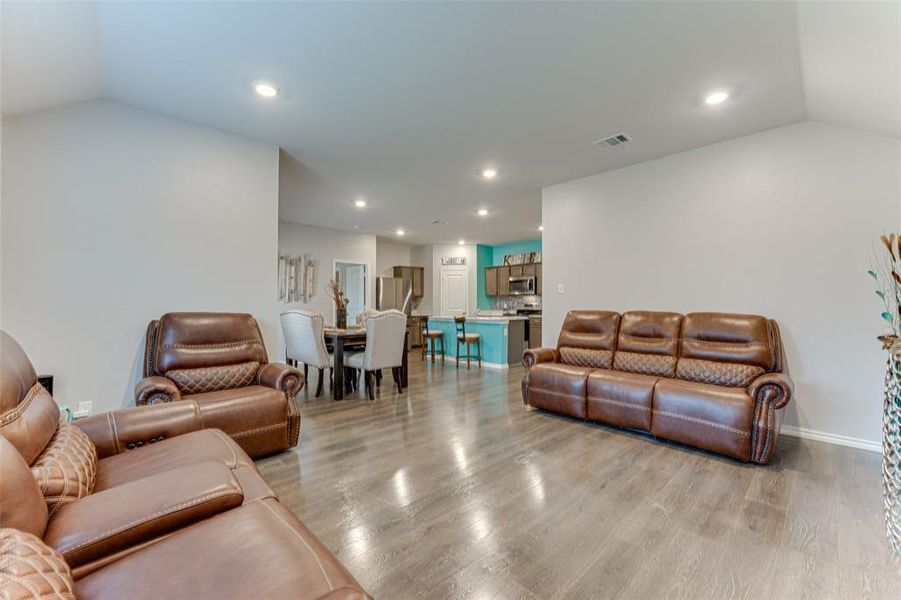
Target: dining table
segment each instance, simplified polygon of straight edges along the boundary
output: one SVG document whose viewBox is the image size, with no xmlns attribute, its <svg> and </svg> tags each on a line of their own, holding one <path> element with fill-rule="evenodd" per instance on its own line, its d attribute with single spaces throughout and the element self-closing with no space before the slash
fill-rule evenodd
<svg viewBox="0 0 901 600">
<path fill-rule="evenodd" d="M 333 326 L 325 326 L 323 330 L 326 346 L 333 354 L 335 368 L 333 369 L 334 377 L 333 396 L 335 400 L 343 400 L 346 393 L 350 391 L 351 383 L 349 379 L 345 381 L 344 356 L 346 350 L 364 350 L 366 345 L 366 327 L 352 327 L 340 328 Z M 407 353 L 409 330 L 405 333 L 404 350 L 402 357 L 401 374 L 402 387 L 406 388 L 408 379 L 408 360 Z"/>
</svg>

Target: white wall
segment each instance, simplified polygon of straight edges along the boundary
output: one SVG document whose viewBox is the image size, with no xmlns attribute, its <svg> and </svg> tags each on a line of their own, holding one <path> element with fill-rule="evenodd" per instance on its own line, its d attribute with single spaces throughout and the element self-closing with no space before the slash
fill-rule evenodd
<svg viewBox="0 0 901 600">
<path fill-rule="evenodd" d="M 813 122 L 804 122 L 546 188 L 543 192 L 544 255 L 544 345 L 554 345 L 566 310 L 575 308 L 675 310 L 684 312 L 709 310 L 758 313 L 777 319 L 781 326 L 797 394 L 786 410 L 786 426 L 876 443 L 880 437 L 884 356 L 875 338 L 883 329 L 879 316 L 881 309 L 866 273 L 878 234 L 901 226 L 901 144 L 899 140 Z M 557 283 L 565 284 L 565 295 L 556 294 Z"/>
<path fill-rule="evenodd" d="M 22 344 L 40 373 L 55 374 L 55 395 L 66 402 L 93 401 L 95 413 L 133 403 L 133 388 L 140 375 L 146 324 L 166 311 L 247 311 L 258 318 L 271 353 L 277 339 L 271 301 L 275 298 L 278 183 L 278 149 L 243 138 L 155 115 L 110 102 L 95 101 L 3 121 L 2 158 L 2 326 Z"/>
<path fill-rule="evenodd" d="M 377 238 L 377 267 L 376 265 L 377 276 L 386 277 L 393 277 L 393 266 L 412 266 L 411 245 L 396 243 L 381 238 Z"/>
<path fill-rule="evenodd" d="M 369 264 L 370 273 L 376 268 L 377 258 L 377 243 L 374 235 L 340 231 L 281 221 L 278 224 L 278 255 L 309 255 L 316 265 L 314 288 L 314 293 L 309 303 L 277 303 L 276 315 L 285 309 L 294 308 L 320 311 L 328 324 L 334 322 L 334 302 L 323 290 L 333 275 L 332 269 L 335 259 Z M 374 279 L 371 275 L 368 279 L 367 300 L 368 306 L 374 307 Z M 278 356 L 284 357 L 284 342 L 279 334 Z"/>
</svg>

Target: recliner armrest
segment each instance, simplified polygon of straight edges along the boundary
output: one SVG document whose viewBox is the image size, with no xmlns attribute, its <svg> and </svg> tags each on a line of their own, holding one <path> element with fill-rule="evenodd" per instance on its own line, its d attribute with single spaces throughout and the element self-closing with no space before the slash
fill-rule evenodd
<svg viewBox="0 0 901 600">
<path fill-rule="evenodd" d="M 556 349 L 550 348 L 532 348 L 524 351 L 522 357 L 522 364 L 527 370 L 537 364 L 545 362 L 559 362 L 559 355 Z"/>
<path fill-rule="evenodd" d="M 304 386 L 304 378 L 302 373 L 298 369 L 282 363 L 268 363 L 260 368 L 257 374 L 256 381 L 258 385 L 264 386 L 279 390 L 283 392 L 290 398 L 294 398 Z"/>
<path fill-rule="evenodd" d="M 748 389 L 748 394 L 758 402 L 767 401 L 771 398 L 773 399 L 773 405 L 775 409 L 780 409 L 785 407 L 791 399 L 793 391 L 793 384 L 791 379 L 783 373 L 766 373 L 756 378 L 750 385 Z"/>
<path fill-rule="evenodd" d="M 56 511 L 48 526 L 44 539 L 47 544 L 62 554 L 70 566 L 76 567 L 139 545 L 241 505 L 244 497 L 242 490 L 229 468 L 222 463 L 209 461 L 174 469 L 117 486 L 64 505 Z"/>
<path fill-rule="evenodd" d="M 204 425 L 199 408 L 193 400 L 180 402 L 128 408 L 92 416 L 74 421 L 74 425 L 86 433 L 96 448 L 100 458 L 107 457 L 168 438 L 203 429 Z"/>
<path fill-rule="evenodd" d="M 151 404 L 171 402 L 179 401 L 181 398 L 180 391 L 172 380 L 161 376 L 153 376 L 145 378 L 138 383 L 135 388 L 135 401 L 138 406 Z"/>
</svg>

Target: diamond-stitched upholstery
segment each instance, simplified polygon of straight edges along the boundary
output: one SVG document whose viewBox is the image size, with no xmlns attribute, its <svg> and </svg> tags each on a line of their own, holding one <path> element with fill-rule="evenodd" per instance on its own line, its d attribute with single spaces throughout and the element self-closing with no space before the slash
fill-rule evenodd
<svg viewBox="0 0 901 600">
<path fill-rule="evenodd" d="M 0 597 L 4 600 L 75 600 L 74 586 L 70 569 L 68 565 L 60 554 L 46 545 L 36 536 L 10 528 L 0 529 Z"/>
<path fill-rule="evenodd" d="M 607 369 L 611 368 L 613 360 L 613 352 L 608 350 L 596 350 L 584 348 L 562 347 L 559 352 L 562 363 L 575 366 Z"/>
<path fill-rule="evenodd" d="M 614 361 L 614 369 L 621 371 L 650 375 L 655 375 L 667 377 L 671 377 L 675 374 L 676 357 L 672 356 L 648 354 L 633 352 L 618 351 L 615 356 Z"/>
<path fill-rule="evenodd" d="M 62 505 L 84 497 L 90 494 L 95 485 L 97 466 L 97 449 L 85 433 L 78 428 L 67 423 L 62 423 L 54 436 L 32 466 L 32 472 L 39 485 L 51 515 Z"/>
<path fill-rule="evenodd" d="M 758 366 L 733 363 L 724 363 L 704 360 L 683 358 L 678 361 L 676 368 L 676 378 L 684 380 L 730 387 L 747 387 L 756 378 L 764 373 L 764 369 Z"/>
<path fill-rule="evenodd" d="M 181 369 L 168 371 L 165 376 L 172 380 L 183 394 L 187 395 L 211 392 L 249 386 L 260 369 L 260 363 L 253 361 L 238 364 L 191 369 Z"/>
</svg>

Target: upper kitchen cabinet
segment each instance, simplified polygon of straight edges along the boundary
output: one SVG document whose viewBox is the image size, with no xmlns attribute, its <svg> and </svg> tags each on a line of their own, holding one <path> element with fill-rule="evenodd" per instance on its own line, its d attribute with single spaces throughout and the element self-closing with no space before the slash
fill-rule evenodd
<svg viewBox="0 0 901 600">
<path fill-rule="evenodd" d="M 498 286 L 497 267 L 487 267 L 484 269 L 485 285 L 485 292 L 486 296 L 492 297 L 498 295 Z"/>
<path fill-rule="evenodd" d="M 506 265 L 504 266 L 497 267 L 497 295 L 502 296 L 509 295 L 509 278 L 511 275 L 511 267 Z"/>
<path fill-rule="evenodd" d="M 393 273 L 394 277 L 411 281 L 412 295 L 415 298 L 421 298 L 424 294 L 424 267 L 406 266 L 393 266 Z"/>
</svg>

